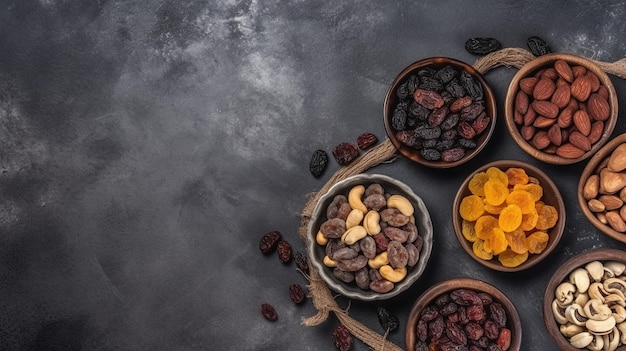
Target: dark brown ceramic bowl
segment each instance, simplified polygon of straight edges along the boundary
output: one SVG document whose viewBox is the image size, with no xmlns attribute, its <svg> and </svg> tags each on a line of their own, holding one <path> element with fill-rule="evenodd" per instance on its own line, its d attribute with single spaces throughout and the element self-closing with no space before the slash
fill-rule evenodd
<svg viewBox="0 0 626 351">
<path fill-rule="evenodd" d="M 451 58 L 443 57 L 433 57 L 424 59 L 413 63 L 400 72 L 400 73 L 392 82 L 386 94 L 384 104 L 384 123 L 388 137 L 397 150 L 405 157 L 413 161 L 428 167 L 435 168 L 448 168 L 460 165 L 468 161 L 477 155 L 485 146 L 491 137 L 495 128 L 495 124 L 497 117 L 496 101 L 492 90 L 481 74 L 468 64 Z M 407 145 L 399 140 L 396 135 L 397 130 L 393 128 L 392 118 L 394 111 L 400 100 L 397 93 L 399 87 L 404 83 L 412 76 L 417 76 L 419 71 L 425 69 L 433 69 L 438 70 L 447 66 L 451 66 L 458 71 L 464 71 L 470 74 L 474 81 L 480 84 L 482 90 L 486 115 L 490 117 L 490 121 L 485 130 L 478 136 L 474 139 L 476 146 L 470 149 L 466 149 L 464 156 L 458 160 L 446 162 L 441 160 L 430 161 L 425 158 L 420 154 L 420 149 Z M 408 99 L 411 99 L 410 94 Z"/>
<path fill-rule="evenodd" d="M 324 194 L 320 198 L 313 210 L 307 230 L 307 246 L 309 258 L 321 277 L 331 289 L 347 297 L 365 301 L 382 300 L 396 296 L 408 288 L 420 278 L 426 267 L 431 254 L 433 242 L 433 228 L 429 213 L 422 199 L 407 185 L 389 176 L 378 174 L 363 174 L 349 177 L 335 184 Z M 324 258 L 326 254 L 326 247 L 317 243 L 316 236 L 321 226 L 327 219 L 327 208 L 336 195 L 342 194 L 348 196 L 350 189 L 358 185 L 368 186 L 374 183 L 380 184 L 388 194 L 399 194 L 409 199 L 414 209 L 413 215 L 419 234 L 423 240 L 423 245 L 416 265 L 407 269 L 406 277 L 394 285 L 393 289 L 385 293 L 378 293 L 371 290 L 364 290 L 358 287 L 354 282 L 348 283 L 342 281 L 334 275 L 333 269 L 324 264 Z"/>
<path fill-rule="evenodd" d="M 497 271 L 508 272 L 513 272 L 525 270 L 537 264 L 547 257 L 556 247 L 562 236 L 564 229 L 566 217 L 565 205 L 559 190 L 555 183 L 542 171 L 538 168 L 530 164 L 521 161 L 513 160 L 499 160 L 487 164 L 480 167 L 469 175 L 464 181 L 457 192 L 453 205 L 452 217 L 454 230 L 459 242 L 468 255 L 484 266 Z M 473 242 L 466 239 L 462 232 L 463 220 L 459 212 L 462 199 L 471 194 L 469 184 L 476 173 L 485 172 L 491 167 L 496 167 L 503 171 L 511 167 L 524 169 L 528 176 L 536 179 L 543 188 L 543 195 L 540 200 L 546 204 L 555 207 L 559 215 L 556 224 L 551 228 L 546 231 L 549 236 L 549 240 L 544 250 L 538 254 L 529 254 L 527 260 L 518 266 L 512 267 L 504 266 L 495 255 L 492 260 L 486 260 L 479 257 L 473 252 Z M 525 233 L 528 234 L 533 231 Z"/>
<path fill-rule="evenodd" d="M 457 289 L 469 289 L 479 293 L 487 293 L 497 302 L 501 304 L 506 312 L 507 322 L 505 326 L 511 333 L 511 339 L 509 351 L 519 351 L 521 346 L 522 332 L 522 328 L 520 318 L 514 305 L 504 293 L 495 287 L 483 281 L 469 278 L 454 278 L 435 284 L 420 295 L 412 307 L 408 319 L 405 332 L 405 342 L 406 350 L 411 351 L 416 351 L 416 344 L 419 340 L 417 333 L 417 328 L 420 317 L 424 309 L 442 295 L 447 294 Z"/>
<path fill-rule="evenodd" d="M 621 242 L 626 243 L 626 233 L 617 231 L 607 224 L 605 220 L 600 220 L 598 216 L 599 213 L 604 214 L 608 211 L 604 211 L 597 213 L 592 212 L 588 205 L 588 200 L 584 194 L 584 188 L 587 181 L 592 175 L 599 175 L 600 171 L 605 168 L 609 157 L 618 146 L 626 142 L 626 133 L 618 136 L 611 140 L 590 158 L 580 177 L 577 191 L 578 201 L 582 211 L 586 218 L 598 229 L 610 237 Z"/>
<path fill-rule="evenodd" d="M 564 335 L 561 331 L 561 324 L 556 320 L 567 321 L 562 314 L 564 310 L 563 306 L 572 306 L 576 300 L 570 303 L 567 299 L 561 300 L 562 306 L 558 307 L 556 300 L 557 296 L 556 292 L 561 283 L 569 282 L 571 276 L 579 273 L 572 273 L 580 268 L 585 269 L 594 265 L 587 266 L 590 262 L 594 262 L 596 267 L 610 267 L 609 270 L 615 273 L 619 273 L 619 276 L 624 277 L 623 268 L 622 264 L 626 263 L 626 252 L 621 250 L 609 249 L 594 249 L 574 256 L 568 260 L 556 270 L 549 281 L 544 294 L 543 301 L 543 312 L 544 322 L 547 329 L 548 333 L 560 350 L 569 351 L 581 350 L 581 348 L 574 347 L 570 342 L 571 334 L 579 334 L 588 331 L 586 325 L 582 326 L 582 330 L 575 330 L 570 333 L 569 328 L 565 326 L 565 331 L 568 336 Z M 622 266 L 618 269 L 614 269 L 612 263 L 617 263 L 616 266 Z M 576 289 L 584 284 L 577 283 L 574 286 Z M 596 282 L 592 277 L 590 277 L 590 283 Z M 602 265 L 600 266 L 596 265 L 599 261 Z M 568 296 L 568 294 L 560 295 L 558 296 Z M 583 301 L 577 305 L 585 304 Z M 569 291 L 566 288 L 561 291 Z M 555 317 L 558 313 L 561 317 Z M 601 277 L 600 282 L 604 282 Z"/>
<path fill-rule="evenodd" d="M 609 139 L 615 127 L 618 116 L 618 98 L 614 87 L 608 75 L 598 66 L 593 62 L 585 58 L 571 54 L 553 53 L 538 57 L 525 64 L 515 75 L 511 81 L 506 95 L 504 112 L 506 126 L 515 143 L 523 150 L 531 156 L 545 163 L 560 165 L 577 163 L 594 155 Z M 526 138 L 522 137 L 527 133 L 521 129 L 524 124 L 533 125 L 537 124 L 536 130 L 547 131 L 549 127 L 544 127 L 544 122 L 538 123 L 538 117 L 534 119 L 528 118 L 526 123 L 520 114 L 516 115 L 516 101 L 517 95 L 520 90 L 520 81 L 525 78 L 532 77 L 539 77 L 541 70 L 551 68 L 554 75 L 554 63 L 559 60 L 563 60 L 571 66 L 582 66 L 589 72 L 593 72 L 598 78 L 601 84 L 606 87 L 608 97 L 609 109 L 609 118 L 603 121 L 603 127 L 600 135 L 591 139 L 598 139 L 591 144 L 590 148 L 581 154 L 564 151 L 557 151 L 556 143 L 540 149 L 534 145 L 546 145 L 542 142 L 534 142 L 530 136 L 534 134 L 529 131 Z M 557 126 L 560 122 L 570 133 L 573 123 L 564 118 L 559 122 L 559 116 L 552 119 Z M 568 143 L 568 138 L 562 139 L 560 145 Z M 568 107 L 559 108 L 559 115 Z M 534 99 L 533 96 L 527 94 L 531 103 Z"/>
</svg>

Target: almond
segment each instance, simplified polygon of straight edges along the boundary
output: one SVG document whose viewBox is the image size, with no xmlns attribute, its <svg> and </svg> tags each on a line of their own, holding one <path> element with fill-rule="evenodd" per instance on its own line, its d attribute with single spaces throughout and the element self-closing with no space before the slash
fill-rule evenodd
<svg viewBox="0 0 626 351">
<path fill-rule="evenodd" d="M 556 119 L 543 116 L 540 116 L 536 117 L 532 125 L 538 128 L 547 128 L 556 123 Z"/>
<path fill-rule="evenodd" d="M 605 85 L 601 85 L 596 93 L 597 93 L 601 96 L 608 100 L 609 96 L 609 92 Z"/>
<path fill-rule="evenodd" d="M 587 104 L 587 110 L 590 116 L 595 120 L 604 121 L 608 119 L 610 114 L 610 107 L 608 101 L 599 94 L 597 93 L 592 93 L 589 97 Z"/>
<path fill-rule="evenodd" d="M 591 144 L 595 144 L 601 137 L 604 131 L 604 122 L 602 121 L 594 121 L 591 125 L 591 130 L 589 135 L 588 136 L 589 140 Z"/>
<path fill-rule="evenodd" d="M 578 131 L 574 130 L 576 131 L 572 131 L 569 135 L 568 140 L 571 144 L 584 151 L 589 151 L 591 148 L 591 144 L 588 138 L 582 134 Z"/>
<path fill-rule="evenodd" d="M 590 83 L 591 88 L 591 92 L 596 92 L 599 88 L 601 84 L 601 83 L 598 77 L 594 72 L 588 71 L 587 71 L 586 75 Z"/>
<path fill-rule="evenodd" d="M 556 88 L 554 81 L 548 78 L 541 78 L 534 87 L 533 92 L 533 98 L 537 100 L 546 100 L 550 98 L 554 92 Z"/>
<path fill-rule="evenodd" d="M 605 211 L 606 207 L 600 200 L 593 198 L 594 199 L 590 199 L 587 203 L 589 210 L 596 213 Z"/>
<path fill-rule="evenodd" d="M 553 81 L 557 81 L 556 80 L 559 76 L 557 72 L 554 67 L 549 67 L 544 70 L 541 75 L 541 78 L 547 78 Z"/>
<path fill-rule="evenodd" d="M 520 128 L 520 133 L 523 139 L 527 141 L 531 140 L 535 134 L 535 127 L 531 125 L 525 125 Z"/>
<path fill-rule="evenodd" d="M 610 211 L 605 214 L 609 226 L 613 229 L 618 232 L 626 232 L 626 224 L 617 211 Z"/>
<path fill-rule="evenodd" d="M 565 60 L 560 59 L 555 61 L 554 66 L 555 69 L 559 76 L 565 80 L 566 81 L 570 83 L 574 80 L 574 75 L 570 66 Z"/>
<path fill-rule="evenodd" d="M 605 194 L 598 197 L 599 201 L 604 204 L 605 208 L 610 211 L 611 210 L 619 209 L 623 204 L 624 203 L 618 196 L 614 195 L 609 195 Z"/>
<path fill-rule="evenodd" d="M 574 109 L 572 108 L 567 108 L 562 110 L 557 118 L 557 122 L 558 124 L 561 128 L 565 128 L 569 127 L 572 123 L 573 113 Z"/>
<path fill-rule="evenodd" d="M 527 113 L 523 115 L 523 124 L 526 125 L 532 125 L 537 116 L 537 114 L 535 110 L 531 107 L 529 107 Z"/>
<path fill-rule="evenodd" d="M 608 169 L 614 172 L 620 172 L 626 169 L 626 143 L 622 143 L 615 148 L 609 157 L 607 165 Z"/>
<path fill-rule="evenodd" d="M 514 123 L 518 125 L 522 125 L 523 123 L 523 116 L 520 112 L 515 109 L 513 113 L 514 113 L 513 119 Z"/>
<path fill-rule="evenodd" d="M 580 77 L 578 76 L 585 75 L 587 71 L 587 70 L 584 66 L 578 65 L 576 65 L 571 67 L 574 77 L 575 78 Z"/>
<path fill-rule="evenodd" d="M 528 77 L 520 80 L 519 85 L 520 90 L 521 90 L 527 94 L 532 96 L 533 92 L 533 91 L 538 80 L 537 78 L 533 77 Z"/>
<path fill-rule="evenodd" d="M 548 129 L 547 134 L 548 132 L 548 137 L 553 145 L 560 146 L 562 142 L 562 135 L 561 128 L 557 125 L 559 124 L 554 124 Z"/>
<path fill-rule="evenodd" d="M 569 159 L 573 159 L 581 157 L 585 152 L 570 143 L 565 143 L 558 147 L 556 151 L 556 154 L 561 157 Z"/>
<path fill-rule="evenodd" d="M 539 115 L 551 118 L 556 118 L 559 112 L 559 107 L 553 103 L 549 101 L 541 100 L 537 100 L 532 102 L 532 107 Z"/>
<path fill-rule="evenodd" d="M 574 124 L 580 133 L 581 133 L 585 136 L 589 136 L 591 129 L 591 122 L 589 118 L 589 116 L 586 111 L 580 110 L 578 110 L 573 114 L 572 119 Z"/>
<path fill-rule="evenodd" d="M 603 168 L 600 172 L 600 182 L 599 193 L 604 194 L 613 194 L 619 191 L 626 186 L 626 173 L 622 172 L 615 172 L 611 171 L 607 168 Z"/>
<path fill-rule="evenodd" d="M 565 108 L 568 104 L 570 100 L 571 96 L 571 92 L 569 84 L 562 85 L 558 85 L 553 94 L 550 101 L 554 104 L 559 108 Z"/>
<path fill-rule="evenodd" d="M 594 198 L 598 197 L 599 185 L 599 175 L 595 174 L 592 174 L 585 182 L 584 186 L 583 187 L 583 197 L 588 200 Z"/>
<path fill-rule="evenodd" d="M 591 92 L 591 83 L 586 75 L 581 75 L 574 79 L 571 85 L 571 96 L 580 102 L 584 102 L 588 99 Z"/>
<path fill-rule="evenodd" d="M 531 144 L 536 148 L 540 150 L 546 148 L 551 142 L 546 131 L 540 131 L 536 133 L 532 139 Z"/>
<path fill-rule="evenodd" d="M 527 94 L 520 90 L 520 91 L 517 92 L 515 102 L 516 110 L 520 112 L 521 114 L 525 114 L 527 112 L 529 104 L 529 99 Z"/>
</svg>

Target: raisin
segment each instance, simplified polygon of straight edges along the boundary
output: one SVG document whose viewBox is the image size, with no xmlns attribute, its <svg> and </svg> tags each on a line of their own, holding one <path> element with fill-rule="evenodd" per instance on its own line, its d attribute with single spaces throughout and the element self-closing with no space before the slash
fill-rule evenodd
<svg viewBox="0 0 626 351">
<path fill-rule="evenodd" d="M 371 237 L 375 240 L 376 246 L 378 251 L 382 252 L 387 251 L 388 247 L 389 241 L 385 236 L 384 234 L 380 233 Z"/>
<path fill-rule="evenodd" d="M 460 120 L 463 121 L 474 121 L 485 109 L 484 103 L 482 101 L 480 102 L 475 102 L 460 110 Z"/>
<path fill-rule="evenodd" d="M 474 79 L 471 74 L 465 71 L 462 71 L 459 80 L 461 84 L 464 88 L 467 93 L 472 97 L 473 101 L 483 100 L 483 96 L 484 92 L 481 84 Z"/>
<path fill-rule="evenodd" d="M 316 150 L 312 155 L 309 165 L 309 169 L 311 173 L 314 177 L 318 177 L 322 175 L 326 168 L 328 163 L 328 154 L 323 150 Z"/>
<path fill-rule="evenodd" d="M 458 124 L 460 117 L 460 115 L 456 113 L 450 113 L 452 114 L 448 114 L 440 126 L 442 130 L 451 130 Z"/>
<path fill-rule="evenodd" d="M 408 96 L 409 92 L 408 86 L 407 82 L 403 82 L 405 83 L 400 84 L 397 89 L 396 92 L 397 97 L 400 99 L 404 99 Z"/>
<path fill-rule="evenodd" d="M 403 130 L 396 133 L 396 137 L 399 141 L 405 145 L 417 148 L 421 148 L 422 146 L 423 140 L 419 137 L 415 131 L 416 130 L 406 130 L 408 131 Z"/>
<path fill-rule="evenodd" d="M 434 109 L 429 116 L 428 121 L 429 126 L 434 127 L 439 126 L 444 120 L 448 114 L 449 110 L 448 106 L 445 106 L 445 105 L 440 108 Z"/>
<path fill-rule="evenodd" d="M 460 98 L 466 95 L 466 93 L 465 89 L 462 84 L 461 84 L 457 78 L 455 78 L 445 86 L 445 90 L 452 96 L 450 97 L 459 98 Z"/>
<path fill-rule="evenodd" d="M 465 49 L 469 52 L 473 54 L 480 55 L 485 55 L 500 49 L 502 46 L 498 40 L 494 38 L 482 37 L 477 38 L 472 38 L 468 39 L 465 43 Z"/>
<path fill-rule="evenodd" d="M 478 294 L 475 291 L 467 289 L 461 288 L 460 289 L 456 289 L 450 292 L 450 298 L 455 302 L 460 305 L 468 306 L 469 305 L 482 305 L 482 300 Z"/>
<path fill-rule="evenodd" d="M 549 46 L 546 41 L 539 37 L 535 36 L 532 36 L 527 39 L 527 45 L 532 53 L 536 56 L 541 56 L 552 52 Z"/>
<path fill-rule="evenodd" d="M 501 328 L 499 336 L 497 340 L 497 345 L 503 350 L 507 350 L 510 348 L 511 340 L 511 332 L 509 329 L 505 328 Z"/>
<path fill-rule="evenodd" d="M 341 143 L 334 148 L 332 152 L 335 159 L 340 165 L 345 165 L 349 163 L 357 157 L 359 153 L 358 149 L 356 145 L 349 143 L 345 142 Z"/>
<path fill-rule="evenodd" d="M 418 339 L 423 342 L 427 340 L 428 336 L 427 322 L 423 319 L 419 319 L 417 325 L 416 330 Z"/>
<path fill-rule="evenodd" d="M 392 332 L 396 331 L 399 327 L 399 321 L 396 316 L 391 314 L 388 310 L 380 306 L 377 310 L 377 314 L 379 322 L 385 331 Z"/>
<path fill-rule="evenodd" d="M 261 238 L 260 245 L 260 249 L 262 253 L 266 255 L 271 253 L 277 248 L 278 244 L 282 239 L 282 234 L 278 231 L 272 231 L 267 233 Z"/>
<path fill-rule="evenodd" d="M 305 295 L 304 291 L 300 285 L 296 283 L 290 285 L 289 290 L 289 295 L 292 301 L 297 304 L 303 303 L 305 299 Z"/>
<path fill-rule="evenodd" d="M 451 66 L 447 65 L 437 71 L 434 76 L 442 83 L 445 84 L 451 81 L 458 73 L 458 71 Z"/>
<path fill-rule="evenodd" d="M 283 240 L 278 243 L 277 248 L 277 252 L 278 256 L 281 261 L 281 262 L 286 264 L 290 262 L 291 261 L 292 251 L 291 246 L 288 241 Z"/>
<path fill-rule="evenodd" d="M 458 124 L 457 129 L 458 135 L 466 139 L 472 139 L 476 136 L 476 132 L 473 128 L 468 122 L 464 121 L 463 121 Z"/>
<path fill-rule="evenodd" d="M 461 327 L 457 323 L 453 323 L 448 320 L 446 323 L 446 328 L 445 332 L 447 336 L 450 340 L 456 344 L 463 345 L 467 344 L 467 337 L 465 333 Z"/>
<path fill-rule="evenodd" d="M 478 340 L 483 336 L 484 332 L 484 331 L 481 325 L 476 322 L 470 322 L 465 325 L 465 332 L 467 337 L 472 340 Z"/>
<path fill-rule="evenodd" d="M 444 101 L 440 94 L 435 91 L 428 90 L 422 89 L 416 89 L 413 95 L 413 99 L 419 104 L 431 110 L 433 109 L 442 107 L 444 105 Z"/>
<path fill-rule="evenodd" d="M 441 159 L 441 153 L 435 149 L 430 148 L 428 149 L 422 149 L 420 152 L 421 156 L 425 159 L 429 161 L 436 161 L 440 159 Z"/>
<path fill-rule="evenodd" d="M 424 90 L 433 91 L 439 91 L 443 89 L 443 85 L 442 84 L 437 78 L 433 77 L 421 77 L 419 81 L 419 88 Z"/>
<path fill-rule="evenodd" d="M 268 321 L 273 321 L 277 320 L 278 316 L 276 311 L 274 307 L 271 305 L 267 303 L 263 303 L 261 306 L 261 312 L 264 318 L 265 317 Z"/>
<path fill-rule="evenodd" d="M 302 253 L 298 251 L 299 252 L 295 252 L 294 257 L 294 259 L 296 263 L 297 269 L 298 269 L 303 273 L 306 275 L 310 275 L 310 271 L 308 262 L 308 258 Z"/>
<path fill-rule="evenodd" d="M 347 351 L 351 349 L 353 341 L 352 337 L 349 331 L 346 327 L 342 325 L 337 325 L 334 329 L 332 333 L 332 341 L 334 345 L 338 350 L 343 351 Z"/>
<path fill-rule="evenodd" d="M 493 320 L 486 320 L 484 324 L 484 334 L 487 338 L 491 340 L 495 340 L 499 337 L 500 331 L 500 329 Z"/>
<path fill-rule="evenodd" d="M 475 140 L 463 138 L 459 138 L 458 141 L 459 145 L 467 149 L 472 149 L 476 148 L 477 144 Z"/>
<path fill-rule="evenodd" d="M 365 132 L 358 136 L 357 141 L 357 145 L 359 149 L 364 150 L 368 149 L 370 147 L 375 144 L 378 140 L 378 139 L 373 133 Z"/>
<path fill-rule="evenodd" d="M 438 315 L 435 319 L 428 323 L 428 332 L 431 339 L 438 339 L 442 336 L 444 332 L 445 326 L 444 320 L 442 316 Z"/>
<path fill-rule="evenodd" d="M 454 145 L 455 141 L 451 139 L 444 139 L 442 140 L 437 142 L 434 147 L 438 150 L 442 152 L 442 160 L 447 161 L 443 151 L 451 149 Z M 461 147 L 462 154 L 464 154 L 464 149 L 463 151 Z M 451 134 L 453 133 L 448 133 Z"/>
<path fill-rule="evenodd" d="M 437 126 L 433 127 L 422 126 L 416 128 L 415 131 L 418 137 L 424 139 L 436 139 L 440 137 L 441 133 L 441 128 Z"/>
<path fill-rule="evenodd" d="M 442 161 L 447 162 L 452 162 L 457 161 L 464 157 L 465 155 L 465 149 L 462 147 L 454 147 L 456 148 L 452 148 L 442 151 L 441 153 L 441 157 Z"/>
<path fill-rule="evenodd" d="M 413 116 L 414 116 L 418 119 L 424 121 L 427 119 L 430 112 L 427 108 L 421 105 L 414 101 L 412 101 L 408 108 L 408 113 Z"/>
<path fill-rule="evenodd" d="M 500 303 L 494 302 L 488 306 L 490 319 L 491 319 L 495 322 L 497 326 L 501 328 L 506 326 L 507 320 L 506 312 L 504 308 Z"/>
<path fill-rule="evenodd" d="M 469 320 L 478 321 L 482 321 L 485 317 L 485 313 L 484 308 L 481 304 L 476 304 L 474 305 L 467 306 L 466 310 L 467 316 Z"/>
<path fill-rule="evenodd" d="M 404 130 L 406 127 L 407 119 L 407 115 L 405 111 L 400 109 L 395 109 L 392 116 L 391 123 L 393 128 L 398 131 Z"/>
<path fill-rule="evenodd" d="M 440 314 L 446 315 L 446 316 L 454 313 L 457 312 L 458 308 L 458 306 L 457 304 L 453 302 L 450 302 L 441 307 Z"/>
<path fill-rule="evenodd" d="M 475 131 L 477 135 L 482 133 L 486 129 L 490 122 L 490 117 L 483 111 L 472 123 L 472 127 Z"/>
<path fill-rule="evenodd" d="M 439 311 L 436 307 L 429 305 L 422 310 L 422 311 L 420 315 L 420 319 L 426 322 L 429 322 L 433 320 L 439 316 Z"/>
</svg>

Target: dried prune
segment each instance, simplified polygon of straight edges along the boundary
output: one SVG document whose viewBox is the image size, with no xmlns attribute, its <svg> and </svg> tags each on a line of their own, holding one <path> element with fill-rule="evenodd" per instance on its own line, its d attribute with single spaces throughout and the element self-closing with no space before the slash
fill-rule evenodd
<svg viewBox="0 0 626 351">
<path fill-rule="evenodd" d="M 353 341 L 352 336 L 349 331 L 346 327 L 342 325 L 337 325 L 334 329 L 332 333 L 332 341 L 335 347 L 340 351 L 347 351 L 351 349 Z"/>
<path fill-rule="evenodd" d="M 292 251 L 291 246 L 288 241 L 283 240 L 278 243 L 277 248 L 277 253 L 279 258 L 282 263 L 288 263 L 291 261 Z"/>
<path fill-rule="evenodd" d="M 312 155 L 309 165 L 309 169 L 311 174 L 315 177 L 321 176 L 327 167 L 328 161 L 328 155 L 326 151 L 322 150 L 316 150 Z"/>
<path fill-rule="evenodd" d="M 340 165 L 345 165 L 349 163 L 357 157 L 359 153 L 357 146 L 350 143 L 344 142 L 339 144 L 334 148 L 332 152 L 335 159 Z"/>
<path fill-rule="evenodd" d="M 459 80 L 461 84 L 464 88 L 467 93 L 472 97 L 473 101 L 483 100 L 483 95 L 484 93 L 482 85 L 473 78 L 471 74 L 465 71 L 462 71 Z"/>
<path fill-rule="evenodd" d="M 261 239 L 259 247 L 262 253 L 266 255 L 271 253 L 277 248 L 278 244 L 282 239 L 282 234 L 278 231 L 272 231 L 263 235 Z"/>
<path fill-rule="evenodd" d="M 297 269 L 298 269 L 303 273 L 308 276 L 310 273 L 309 267 L 308 260 L 307 256 L 302 253 L 298 251 L 294 253 L 294 259 L 296 263 Z"/>
<path fill-rule="evenodd" d="M 439 108 L 443 106 L 445 102 L 441 96 L 436 90 L 416 89 L 413 95 L 413 99 L 419 104 L 425 107 L 430 110 L 437 108 Z"/>
<path fill-rule="evenodd" d="M 289 290 L 289 294 L 290 298 L 294 303 L 299 304 L 305 301 L 305 295 L 304 291 L 300 285 L 296 283 L 290 285 Z"/>
<path fill-rule="evenodd" d="M 531 52 L 536 56 L 541 56 L 552 52 L 547 42 L 543 39 L 539 37 L 535 36 L 532 36 L 527 39 L 527 45 Z"/>
<path fill-rule="evenodd" d="M 465 149 L 462 147 L 455 147 L 442 151 L 441 153 L 441 157 L 442 161 L 447 162 L 452 162 L 457 161 L 464 157 L 465 155 Z"/>
<path fill-rule="evenodd" d="M 391 124 L 394 129 L 398 131 L 404 130 L 406 127 L 407 120 L 407 116 L 405 111 L 401 109 L 395 109 L 392 116 L 391 120 Z"/>
<path fill-rule="evenodd" d="M 425 159 L 429 161 L 436 161 L 440 159 L 441 159 L 441 153 L 435 149 L 422 149 L 420 152 L 421 156 Z"/>
<path fill-rule="evenodd" d="M 475 291 L 467 289 L 461 288 L 460 289 L 456 289 L 450 292 L 450 298 L 455 302 L 460 305 L 466 306 L 471 305 L 482 305 L 482 300 L 478 294 Z"/>
<path fill-rule="evenodd" d="M 378 140 L 378 139 L 374 134 L 369 132 L 367 132 L 360 134 L 357 138 L 357 145 L 359 149 L 364 150 L 368 149 L 370 147 L 375 144 Z"/>
<path fill-rule="evenodd" d="M 482 37 L 472 38 L 468 39 L 465 43 L 465 49 L 469 52 L 473 54 L 480 55 L 485 55 L 500 49 L 502 46 L 500 42 L 496 38 Z"/>
<path fill-rule="evenodd" d="M 407 87 L 407 82 L 403 83 L 404 84 L 399 85 L 396 91 L 396 94 L 399 99 L 404 99 L 408 96 L 409 92 L 408 85 Z"/>
<path fill-rule="evenodd" d="M 433 91 L 439 91 L 443 89 L 443 85 L 437 78 L 433 77 L 420 77 L 419 84 L 419 88 L 424 90 Z"/>
<path fill-rule="evenodd" d="M 415 130 L 402 130 L 404 131 L 400 131 L 396 132 L 396 137 L 399 141 L 405 145 L 410 146 L 417 148 L 421 148 L 422 147 L 423 139 L 419 138 Z"/>
<path fill-rule="evenodd" d="M 449 65 L 447 65 L 437 71 L 434 76 L 442 83 L 445 84 L 451 81 L 458 73 L 456 69 Z"/>
<path fill-rule="evenodd" d="M 393 332 L 397 330 L 399 326 L 399 321 L 397 317 L 389 312 L 388 310 L 382 307 L 377 307 L 377 314 L 379 322 L 385 331 Z"/>
<path fill-rule="evenodd" d="M 264 318 L 265 318 L 270 321 L 274 321 L 278 319 L 278 315 L 274 307 L 268 303 L 262 303 L 261 306 L 261 312 Z"/>
</svg>

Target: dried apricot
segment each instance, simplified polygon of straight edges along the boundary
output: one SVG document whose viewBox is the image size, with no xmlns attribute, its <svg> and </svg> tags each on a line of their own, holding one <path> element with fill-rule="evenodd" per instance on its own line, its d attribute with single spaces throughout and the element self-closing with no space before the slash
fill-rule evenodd
<svg viewBox="0 0 626 351">
<path fill-rule="evenodd" d="M 491 235 L 488 239 L 484 239 L 484 246 L 485 250 L 490 251 L 495 255 L 497 255 L 505 251 L 508 246 L 508 242 L 506 238 L 505 234 L 503 230 L 499 228 L 494 228 L 490 231 Z"/>
<path fill-rule="evenodd" d="M 492 253 L 485 250 L 484 245 L 484 241 L 479 239 L 472 244 L 472 249 L 475 255 L 480 258 L 484 260 L 490 260 L 494 257 Z"/>
<path fill-rule="evenodd" d="M 516 267 L 527 261 L 529 255 L 528 252 L 521 254 L 516 253 L 511 250 L 507 250 L 499 254 L 498 259 L 504 267 Z"/>
<path fill-rule="evenodd" d="M 469 182 L 468 187 L 471 193 L 480 196 L 485 196 L 484 191 L 484 185 L 489 179 L 489 177 L 486 172 L 478 172 L 471 178 Z"/>
<path fill-rule="evenodd" d="M 535 227 L 540 230 L 546 230 L 551 228 L 555 226 L 558 219 L 558 212 L 554 206 L 548 205 L 544 205 L 537 209 L 538 215 L 538 219 Z"/>
<path fill-rule="evenodd" d="M 515 204 L 511 204 L 504 208 L 501 212 L 498 218 L 498 225 L 502 230 L 507 232 L 511 232 L 518 228 L 521 224 L 522 220 L 522 212 L 519 206 Z"/>
<path fill-rule="evenodd" d="M 495 180 L 497 180 L 506 186 L 509 184 L 508 177 L 505 172 L 498 168 L 499 167 L 492 167 L 494 166 L 487 168 L 486 173 L 490 179 Z"/>
<path fill-rule="evenodd" d="M 522 215 L 522 222 L 519 228 L 524 231 L 529 231 L 535 228 L 537 223 L 538 218 L 538 214 L 536 209 L 532 209 L 534 210 L 529 213 L 525 214 Z"/>
<path fill-rule="evenodd" d="M 506 238 L 509 246 L 512 251 L 519 254 L 522 254 L 528 251 L 528 248 L 526 238 L 526 234 L 522 229 L 517 229 L 513 231 L 504 233 Z"/>
<path fill-rule="evenodd" d="M 526 214 L 535 211 L 535 202 L 532 195 L 528 192 L 523 190 L 514 190 L 509 193 L 506 199 L 506 203 L 510 205 L 514 204 L 519 206 L 522 212 L 522 214 Z"/>
<path fill-rule="evenodd" d="M 462 218 L 469 221 L 474 221 L 478 219 L 484 212 L 484 208 L 483 201 L 481 197 L 477 195 L 468 195 L 462 199 L 460 205 L 459 212 Z"/>
<path fill-rule="evenodd" d="M 518 190 L 522 190 L 527 192 L 531 194 L 533 202 L 534 201 L 538 201 L 542 198 L 543 194 L 543 189 L 541 185 L 533 183 L 529 183 L 527 184 L 520 184 L 514 185 L 513 190 L 514 191 Z"/>
<path fill-rule="evenodd" d="M 508 187 L 504 184 L 499 181 L 492 178 L 486 182 L 484 187 L 485 195 L 485 200 L 488 204 L 496 206 L 502 204 L 506 199 L 509 193 Z"/>
<path fill-rule="evenodd" d="M 501 210 L 507 206 L 506 202 L 504 202 L 501 204 L 496 206 L 488 204 L 485 200 L 484 202 L 485 212 L 490 213 L 488 214 L 499 215 L 501 211 Z"/>
<path fill-rule="evenodd" d="M 541 253 L 545 249 L 547 245 L 549 240 L 549 235 L 545 232 L 541 231 L 537 231 L 527 236 L 527 240 L 528 252 L 535 254 Z"/>
<path fill-rule="evenodd" d="M 512 186 L 516 185 L 517 184 L 527 184 L 529 179 L 529 178 L 526 172 L 523 168 L 513 167 L 509 167 L 505 172 L 508 178 L 508 184 Z"/>
<path fill-rule="evenodd" d="M 475 242 L 478 238 L 476 234 L 474 222 L 466 221 L 468 220 L 463 220 L 462 223 L 462 233 L 465 239 L 471 242 Z"/>
<path fill-rule="evenodd" d="M 491 237 L 492 235 L 491 231 L 495 228 L 498 228 L 498 220 L 496 217 L 489 215 L 483 215 L 477 219 L 474 226 L 476 235 L 479 239 L 485 240 Z"/>
</svg>

